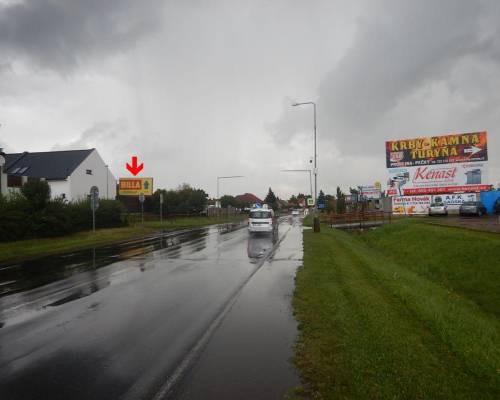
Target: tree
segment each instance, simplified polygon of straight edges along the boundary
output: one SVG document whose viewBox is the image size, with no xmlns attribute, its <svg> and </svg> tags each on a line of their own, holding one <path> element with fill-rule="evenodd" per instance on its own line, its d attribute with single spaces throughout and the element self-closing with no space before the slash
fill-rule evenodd
<svg viewBox="0 0 500 400">
<path fill-rule="evenodd" d="M 326 202 L 325 195 L 323 191 L 321 190 L 320 190 L 317 201 L 318 204 L 325 204 Z"/>
<path fill-rule="evenodd" d="M 165 215 L 169 213 L 194 213 L 201 212 L 206 207 L 208 200 L 208 195 L 201 189 L 192 188 L 189 184 L 184 183 L 184 184 L 178 186 L 176 190 L 159 189 L 154 192 L 153 199 L 154 209 L 156 213 L 159 213 L 160 207 L 160 194 L 163 193 L 163 211 Z"/>
<path fill-rule="evenodd" d="M 336 192 L 336 210 L 337 214 L 341 214 L 345 212 L 345 197 L 343 193 L 340 188 L 341 187 L 337 187 Z"/>
<path fill-rule="evenodd" d="M 233 196 L 229 195 L 225 195 L 220 198 L 221 206 L 223 208 L 231 207 L 238 208 L 242 208 L 242 204 Z"/>
<path fill-rule="evenodd" d="M 45 208 L 50 199 L 51 190 L 49 184 L 44 180 L 28 180 L 21 189 L 21 192 L 28 201 L 33 209 L 37 211 Z"/>
<path fill-rule="evenodd" d="M 264 202 L 269 205 L 272 209 L 277 210 L 278 206 L 277 199 L 274 193 L 270 187 L 269 190 Z"/>
</svg>

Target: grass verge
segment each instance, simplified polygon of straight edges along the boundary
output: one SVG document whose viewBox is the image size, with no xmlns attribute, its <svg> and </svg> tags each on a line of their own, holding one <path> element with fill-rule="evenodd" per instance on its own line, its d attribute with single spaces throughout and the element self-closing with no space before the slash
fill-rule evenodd
<svg viewBox="0 0 500 400">
<path fill-rule="evenodd" d="M 433 226 L 414 221 L 402 221 L 362 235 L 354 235 L 324 227 L 321 234 L 304 231 L 304 265 L 297 274 L 293 304 L 300 331 L 296 349 L 295 363 L 305 384 L 296 392 L 311 398 L 351 398 L 452 399 L 500 398 L 500 323 L 498 313 L 498 282 L 500 274 L 499 253 L 500 235 L 471 233 L 452 228 Z M 468 257 L 471 243 L 477 257 Z"/>
<path fill-rule="evenodd" d="M 5 243 L 0 243 L 0 263 L 19 261 L 36 257 L 66 252 L 114 243 L 135 238 L 144 237 L 162 229 L 167 230 L 173 230 L 194 227 L 200 227 L 214 224 L 238 222 L 246 218 L 246 216 L 217 218 L 197 217 L 179 218 L 172 221 L 162 222 L 150 221 L 144 222 L 143 226 L 139 224 L 120 228 L 97 229 L 95 233 L 91 231 L 80 232 L 62 237 L 25 240 Z"/>
</svg>

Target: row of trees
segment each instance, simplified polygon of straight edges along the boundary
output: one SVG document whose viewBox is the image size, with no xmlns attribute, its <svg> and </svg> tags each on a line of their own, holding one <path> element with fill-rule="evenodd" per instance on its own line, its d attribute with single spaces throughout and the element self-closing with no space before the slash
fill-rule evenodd
<svg viewBox="0 0 500 400">
<path fill-rule="evenodd" d="M 8 197 L 0 196 L 0 242 L 43 237 L 59 236 L 92 228 L 92 213 L 89 200 L 69 203 L 60 198 L 56 199 L 50 199 L 50 187 L 46 181 L 33 180 L 26 183 L 19 194 L 13 194 Z M 99 207 L 96 212 L 96 224 L 98 228 L 123 226 L 127 224 L 127 220 L 124 214 L 125 210 L 121 203 L 115 200 L 101 200 Z"/>
<path fill-rule="evenodd" d="M 160 195 L 163 195 L 163 207 L 162 211 L 165 215 L 170 214 L 199 213 L 208 207 L 208 195 L 204 190 L 191 187 L 189 184 L 185 183 L 174 189 L 169 190 L 163 189 L 157 189 L 153 195 L 153 208 L 155 213 L 160 213 Z"/>
<path fill-rule="evenodd" d="M 335 195 L 325 194 L 321 189 L 318 195 L 318 204 L 324 204 L 324 208 L 322 210 L 329 213 L 329 212 L 344 213 L 346 209 L 346 194 L 337 186 Z M 296 195 L 292 195 L 288 201 L 290 206 L 297 207 L 306 202 L 306 200 L 311 197 L 302 193 Z M 358 194 L 357 189 L 349 188 L 350 194 Z"/>
</svg>

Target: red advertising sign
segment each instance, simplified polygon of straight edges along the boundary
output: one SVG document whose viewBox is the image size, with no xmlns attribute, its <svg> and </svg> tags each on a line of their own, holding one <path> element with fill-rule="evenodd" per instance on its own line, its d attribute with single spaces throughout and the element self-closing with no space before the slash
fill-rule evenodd
<svg viewBox="0 0 500 400">
<path fill-rule="evenodd" d="M 401 194 L 406 196 L 426 194 L 435 194 L 458 193 L 466 193 L 486 191 L 491 190 L 492 185 L 465 185 L 461 186 L 435 187 L 407 188 L 401 189 Z M 398 195 L 397 190 L 392 188 L 387 191 L 387 196 L 394 196 Z"/>
<path fill-rule="evenodd" d="M 459 133 L 440 136 L 422 137 L 411 139 L 395 140 L 386 142 L 386 164 L 387 168 L 407 167 L 469 162 L 484 161 L 488 161 L 487 148 L 487 131 L 482 132 L 466 133 Z"/>
</svg>

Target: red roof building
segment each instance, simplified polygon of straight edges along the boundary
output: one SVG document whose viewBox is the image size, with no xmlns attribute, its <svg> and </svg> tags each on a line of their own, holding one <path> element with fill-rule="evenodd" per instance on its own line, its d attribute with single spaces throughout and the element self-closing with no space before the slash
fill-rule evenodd
<svg viewBox="0 0 500 400">
<path fill-rule="evenodd" d="M 249 193 L 245 193 L 245 194 L 235 196 L 236 199 L 242 203 L 246 205 L 250 205 L 256 203 L 263 203 L 263 200 L 260 199 L 253 194 Z"/>
</svg>

